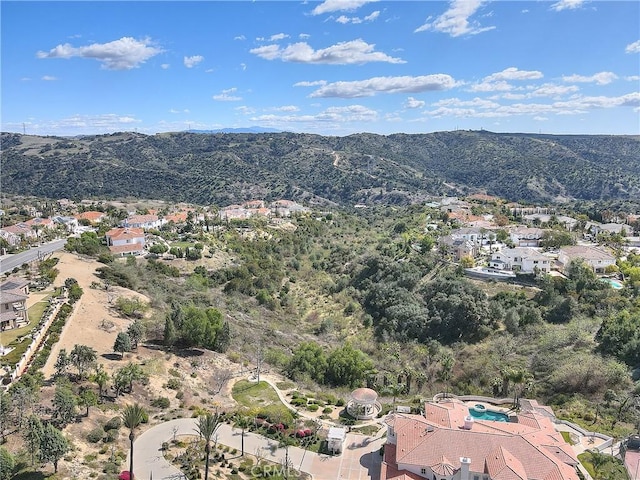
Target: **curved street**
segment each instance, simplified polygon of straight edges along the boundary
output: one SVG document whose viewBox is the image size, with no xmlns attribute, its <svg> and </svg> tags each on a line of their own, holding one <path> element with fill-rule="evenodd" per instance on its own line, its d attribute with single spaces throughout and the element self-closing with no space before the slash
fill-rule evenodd
<svg viewBox="0 0 640 480">
<path fill-rule="evenodd" d="M 297 447 L 288 447 L 288 457 L 291 468 L 311 474 L 317 480 L 354 479 L 352 480 L 378 479 L 381 459 L 379 448 L 384 444 L 385 438 L 347 433 L 343 454 L 336 456 L 312 453 Z M 183 418 L 169 421 L 153 427 L 141 434 L 134 442 L 134 467 L 135 477 L 141 480 L 152 478 L 156 480 L 174 480 L 186 478 L 180 470 L 165 460 L 162 450 L 162 444 L 182 435 L 197 435 L 197 418 Z M 257 434 L 245 431 L 244 445 L 246 453 L 252 455 L 258 454 L 261 458 L 282 465 L 287 454 L 285 448 L 279 448 L 277 442 Z M 220 424 L 213 438 L 219 443 L 237 449 L 238 454 L 230 459 L 240 458 L 242 431 L 227 424 Z"/>
</svg>

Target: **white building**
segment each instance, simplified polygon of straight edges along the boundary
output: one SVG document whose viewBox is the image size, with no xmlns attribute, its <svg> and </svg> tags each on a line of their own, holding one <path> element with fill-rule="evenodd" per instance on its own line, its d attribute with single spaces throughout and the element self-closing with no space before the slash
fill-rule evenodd
<svg viewBox="0 0 640 480">
<path fill-rule="evenodd" d="M 616 264 L 616 258 L 603 248 L 594 246 L 579 245 L 562 247 L 559 251 L 558 256 L 558 260 L 562 265 L 564 271 L 571 261 L 581 259 L 594 270 L 595 273 L 605 273 L 606 268 Z"/>
<path fill-rule="evenodd" d="M 517 247 L 508 249 L 493 253 L 489 265 L 490 267 L 505 270 L 511 270 L 523 273 L 549 273 L 551 270 L 551 259 L 532 248 L 528 247 Z"/>
</svg>

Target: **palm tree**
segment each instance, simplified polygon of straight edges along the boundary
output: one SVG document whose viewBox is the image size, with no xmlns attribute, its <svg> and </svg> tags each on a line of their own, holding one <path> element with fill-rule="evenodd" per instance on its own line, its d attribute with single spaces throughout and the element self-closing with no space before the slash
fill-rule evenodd
<svg viewBox="0 0 640 480">
<path fill-rule="evenodd" d="M 406 384 L 398 383 L 396 384 L 392 384 L 385 386 L 382 390 L 383 395 L 392 395 L 393 399 L 392 403 L 395 411 L 395 406 L 397 397 L 405 392 L 406 388 Z"/>
<path fill-rule="evenodd" d="M 126 406 L 122 414 L 123 423 L 130 431 L 129 437 L 130 443 L 130 464 L 129 468 L 130 476 L 130 480 L 134 480 L 133 464 L 134 448 L 133 449 L 135 434 L 135 428 L 139 426 L 147 415 L 143 407 L 136 403 L 135 404 Z"/>
<path fill-rule="evenodd" d="M 241 456 L 244 456 L 244 442 L 245 430 L 250 426 L 251 422 L 251 417 L 250 417 L 241 413 L 236 422 L 237 427 L 241 428 Z"/>
<path fill-rule="evenodd" d="M 205 441 L 205 473 L 204 480 L 208 480 L 209 466 L 209 460 L 211 449 L 210 442 L 220 422 L 220 418 L 218 413 L 214 414 L 208 413 L 204 416 L 200 416 L 198 420 L 197 432 Z"/>
</svg>

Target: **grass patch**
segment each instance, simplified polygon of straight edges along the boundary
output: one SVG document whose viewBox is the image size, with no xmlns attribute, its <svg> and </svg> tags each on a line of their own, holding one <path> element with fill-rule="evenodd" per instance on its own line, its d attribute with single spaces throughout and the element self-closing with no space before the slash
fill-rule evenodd
<svg viewBox="0 0 640 480">
<path fill-rule="evenodd" d="M 277 388 L 281 390 L 287 390 L 291 389 L 295 387 L 295 385 L 293 382 L 287 381 L 282 381 L 276 383 Z"/>
<path fill-rule="evenodd" d="M 351 431 L 360 433 L 364 435 L 371 436 L 375 435 L 378 431 L 380 427 L 375 425 L 364 425 L 366 426 L 352 428 Z"/>
<path fill-rule="evenodd" d="M 6 330 L 2 332 L 2 340 L 4 345 L 9 345 L 18 338 L 31 332 L 33 329 L 39 322 L 44 312 L 48 305 L 48 299 L 51 295 L 48 295 L 39 302 L 33 305 L 27 310 L 29 321 L 27 325 L 16 329 Z"/>
<path fill-rule="evenodd" d="M 234 384 L 232 391 L 232 397 L 241 405 L 249 408 L 253 408 L 257 406 L 264 406 L 277 404 L 281 404 L 279 397 L 273 388 L 266 382 L 262 381 L 258 383 L 247 381 L 249 380 L 242 380 Z"/>
<path fill-rule="evenodd" d="M 191 248 L 195 247 L 195 243 L 191 242 L 183 241 L 177 241 L 179 242 L 174 242 L 170 243 L 170 247 L 176 247 L 181 248 L 184 250 L 186 248 Z"/>
<path fill-rule="evenodd" d="M 614 457 L 601 453 L 587 451 L 578 455 L 579 460 L 592 478 L 596 479 L 619 480 L 628 480 L 628 476 L 624 467 L 621 461 Z"/>
<path fill-rule="evenodd" d="M 565 431 L 560 431 L 561 434 L 566 443 L 567 443 L 571 445 L 575 445 L 575 443 L 571 438 L 571 437 L 570 433 Z"/>
</svg>

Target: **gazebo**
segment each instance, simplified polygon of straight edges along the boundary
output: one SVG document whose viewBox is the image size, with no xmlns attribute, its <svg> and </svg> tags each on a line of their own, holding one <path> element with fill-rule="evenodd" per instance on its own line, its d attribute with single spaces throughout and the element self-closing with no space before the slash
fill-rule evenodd
<svg viewBox="0 0 640 480">
<path fill-rule="evenodd" d="M 368 420 L 373 418 L 383 409 L 377 399 L 378 395 L 375 390 L 368 388 L 358 388 L 351 393 L 351 397 L 346 408 L 348 413 L 353 417 L 359 420 Z"/>
</svg>

